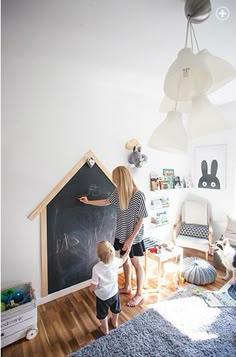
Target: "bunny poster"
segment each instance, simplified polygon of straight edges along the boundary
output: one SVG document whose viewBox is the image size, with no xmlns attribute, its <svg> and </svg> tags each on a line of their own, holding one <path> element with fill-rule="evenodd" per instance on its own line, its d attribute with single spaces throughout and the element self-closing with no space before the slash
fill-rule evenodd
<svg viewBox="0 0 236 357">
<path fill-rule="evenodd" d="M 211 146 L 207 146 L 195 147 L 195 187 L 206 189 L 225 189 L 226 185 L 226 145 L 215 145 Z"/>
</svg>

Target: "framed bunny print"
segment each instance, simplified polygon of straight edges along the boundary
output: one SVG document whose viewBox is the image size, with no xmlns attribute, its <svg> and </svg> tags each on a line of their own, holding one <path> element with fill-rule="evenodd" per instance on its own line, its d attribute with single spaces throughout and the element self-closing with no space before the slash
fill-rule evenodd
<svg viewBox="0 0 236 357">
<path fill-rule="evenodd" d="M 226 188 L 226 145 L 213 145 L 211 146 L 202 146 L 196 147 L 194 152 L 195 172 L 195 187 L 203 189 L 218 189 L 218 190 Z"/>
</svg>

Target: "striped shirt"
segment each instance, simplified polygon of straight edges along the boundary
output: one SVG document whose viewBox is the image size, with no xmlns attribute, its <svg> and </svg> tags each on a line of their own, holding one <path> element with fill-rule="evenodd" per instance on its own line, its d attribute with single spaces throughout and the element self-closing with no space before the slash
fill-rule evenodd
<svg viewBox="0 0 236 357">
<path fill-rule="evenodd" d="M 145 203 L 145 197 L 144 193 L 140 191 L 136 191 L 131 198 L 127 209 L 120 209 L 118 190 L 116 188 L 115 190 L 108 199 L 116 207 L 117 219 L 115 238 L 117 238 L 120 243 L 124 243 L 130 236 L 134 230 L 137 223 L 140 218 L 144 218 L 148 216 L 148 214 Z M 133 241 L 133 244 L 137 244 L 143 240 L 144 232 L 144 225 L 142 224 L 140 228 Z"/>
</svg>

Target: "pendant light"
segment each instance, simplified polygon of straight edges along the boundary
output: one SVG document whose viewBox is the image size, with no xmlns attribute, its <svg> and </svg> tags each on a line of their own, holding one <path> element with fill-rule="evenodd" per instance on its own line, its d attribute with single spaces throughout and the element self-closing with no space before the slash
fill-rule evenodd
<svg viewBox="0 0 236 357">
<path fill-rule="evenodd" d="M 185 113 L 189 113 L 192 112 L 192 101 L 180 101 L 176 102 L 176 101 L 170 99 L 169 97 L 165 96 L 162 101 L 160 105 L 159 110 L 161 112 L 167 112 L 175 110 L 179 112 Z"/>
<path fill-rule="evenodd" d="M 185 14 L 188 20 L 187 25 L 185 43 L 185 47 L 179 51 L 177 58 L 168 70 L 164 82 L 164 90 L 165 96 L 160 105 L 160 112 L 168 112 L 167 116 L 163 122 L 155 129 L 148 143 L 151 147 L 161 151 L 174 152 L 181 152 L 187 150 L 188 142 L 188 138 L 193 139 L 230 128 L 229 124 L 225 119 L 221 110 L 208 99 L 207 94 L 212 93 L 236 77 L 236 70 L 232 65 L 223 59 L 213 55 L 206 49 L 200 51 L 193 26 L 193 23 L 200 23 L 209 18 L 211 11 L 211 5 L 210 0 L 186 0 L 185 5 Z M 190 113 L 185 120 L 183 125 L 182 113 Z M 197 50 L 196 54 L 193 52 L 194 42 Z M 190 41 L 190 47 L 187 46 Z"/>
<path fill-rule="evenodd" d="M 167 115 L 163 122 L 156 128 L 151 137 L 148 143 L 149 146 L 160 151 L 173 152 L 179 153 L 187 150 L 188 140 L 185 128 L 184 128 L 182 120 L 182 114 L 178 112 L 174 111 L 170 111 Z"/>
<path fill-rule="evenodd" d="M 174 62 L 170 67 L 166 75 L 164 83 L 164 89 L 165 95 L 172 99 L 172 100 L 185 101 L 191 100 L 194 97 L 202 93 L 206 93 L 210 87 L 212 82 L 211 74 L 203 61 L 193 53 L 192 49 L 187 47 L 189 33 L 191 30 L 190 17 L 188 20 L 186 33 L 185 48 L 181 49 L 178 54 L 177 58 Z"/>
<path fill-rule="evenodd" d="M 196 54 L 196 57 L 199 57 L 204 62 L 207 67 L 209 72 L 211 73 L 212 81 L 211 85 L 208 91 L 208 94 L 215 92 L 215 91 L 231 81 L 236 78 L 236 71 L 235 69 L 230 63 L 223 59 L 215 56 L 210 53 L 207 49 L 203 49 Z"/>
<path fill-rule="evenodd" d="M 186 120 L 185 125 L 186 123 L 186 130 L 189 138 L 194 139 L 198 137 L 205 136 L 213 133 L 222 131 L 230 127 L 225 121 L 223 113 L 220 108 L 211 103 L 209 99 L 205 95 L 201 95 L 194 98 L 192 102 L 192 112 Z"/>
</svg>

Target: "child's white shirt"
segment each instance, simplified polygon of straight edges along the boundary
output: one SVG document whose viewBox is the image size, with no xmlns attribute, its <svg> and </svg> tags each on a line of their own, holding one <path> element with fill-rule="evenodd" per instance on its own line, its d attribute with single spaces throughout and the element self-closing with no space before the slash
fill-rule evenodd
<svg viewBox="0 0 236 357">
<path fill-rule="evenodd" d="M 114 257 L 113 261 L 109 264 L 105 264 L 101 261 L 96 264 L 93 268 L 92 273 L 92 279 L 91 284 L 93 284 L 97 285 L 97 286 L 94 292 L 95 292 L 96 296 L 102 300 L 106 300 L 110 298 L 115 295 L 118 291 L 118 271 L 119 267 L 123 265 L 123 259 L 115 257 Z"/>
</svg>

